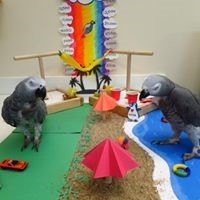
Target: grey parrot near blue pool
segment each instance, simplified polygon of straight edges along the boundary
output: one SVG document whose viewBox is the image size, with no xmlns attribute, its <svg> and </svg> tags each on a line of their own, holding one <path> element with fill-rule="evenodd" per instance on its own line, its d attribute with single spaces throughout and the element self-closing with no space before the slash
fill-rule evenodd
<svg viewBox="0 0 200 200">
<path fill-rule="evenodd" d="M 29 144 L 33 141 L 33 147 L 37 152 L 39 146 L 41 134 L 42 125 L 45 119 L 47 113 L 47 109 L 44 100 L 46 96 L 46 89 L 44 80 L 36 76 L 32 76 L 25 79 L 17 84 L 12 94 L 5 99 L 3 103 L 1 115 L 5 122 L 14 127 L 18 127 L 22 131 L 24 135 L 24 142 L 21 150 L 27 148 Z"/>
<path fill-rule="evenodd" d="M 142 86 L 142 90 L 140 94 L 140 100 L 149 96 L 153 96 L 154 101 L 172 127 L 173 132 L 173 136 L 169 139 L 161 141 L 155 141 L 156 144 L 174 144 L 179 142 L 179 138 L 182 131 L 186 132 L 191 141 L 193 145 L 192 153 L 185 153 L 182 159 L 187 160 L 195 156 L 200 157 L 200 97 L 192 92 L 188 89 L 180 86 L 172 81 L 168 78 L 164 76 L 160 75 L 149 75 L 144 81 Z"/>
</svg>

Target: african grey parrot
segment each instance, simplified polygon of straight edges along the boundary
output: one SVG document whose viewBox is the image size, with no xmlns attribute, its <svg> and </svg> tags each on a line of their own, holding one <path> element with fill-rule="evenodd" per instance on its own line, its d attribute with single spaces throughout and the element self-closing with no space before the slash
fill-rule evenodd
<svg viewBox="0 0 200 200">
<path fill-rule="evenodd" d="M 155 97 L 153 101 L 157 104 L 159 109 L 161 110 L 165 117 L 171 125 L 173 131 L 173 135 L 170 139 L 161 141 L 156 141 L 155 144 L 173 144 L 179 142 L 179 138 L 181 131 L 185 131 L 188 135 L 193 144 L 193 148 L 191 153 L 186 153 L 183 155 L 183 159 L 186 160 L 191 158 L 195 156 L 200 156 L 200 97 L 196 95 L 189 90 L 175 83 L 168 78 L 164 76 L 160 75 L 149 75 L 144 81 L 142 86 L 142 90 L 140 94 L 140 100 L 150 95 Z"/>
<path fill-rule="evenodd" d="M 21 149 L 22 150 L 28 146 L 33 140 L 33 147 L 37 152 L 39 147 L 41 132 L 42 125 L 47 113 L 46 105 L 44 101 L 46 94 L 45 81 L 41 78 L 34 76 L 29 77 L 18 83 L 13 93 L 4 100 L 2 110 L 2 117 L 5 121 L 7 123 L 12 126 L 20 128 L 24 135 L 24 141 L 23 145 Z M 34 131 L 34 137 L 31 133 L 31 131 Z"/>
</svg>

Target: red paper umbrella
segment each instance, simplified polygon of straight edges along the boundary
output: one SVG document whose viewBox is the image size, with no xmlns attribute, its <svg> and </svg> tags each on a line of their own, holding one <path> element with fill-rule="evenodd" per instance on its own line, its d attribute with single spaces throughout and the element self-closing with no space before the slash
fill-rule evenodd
<svg viewBox="0 0 200 200">
<path fill-rule="evenodd" d="M 107 94 L 105 93 L 107 92 L 102 92 L 100 95 L 100 96 L 97 101 L 94 107 L 95 110 L 98 111 L 102 112 L 103 111 L 107 111 L 111 110 L 115 108 L 117 104 L 115 99 L 114 99 Z"/>
<path fill-rule="evenodd" d="M 109 177 L 123 177 L 126 173 L 129 170 L 138 166 L 138 163 L 133 159 L 131 154 L 127 151 L 122 148 L 119 144 L 112 140 L 108 138 L 107 138 L 100 143 L 84 155 L 84 159 L 83 159 L 82 163 L 94 172 L 94 178 Z"/>
</svg>

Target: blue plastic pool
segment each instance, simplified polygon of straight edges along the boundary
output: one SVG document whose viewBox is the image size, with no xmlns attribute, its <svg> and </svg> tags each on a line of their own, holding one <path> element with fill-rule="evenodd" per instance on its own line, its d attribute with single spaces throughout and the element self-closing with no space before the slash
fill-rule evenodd
<svg viewBox="0 0 200 200">
<path fill-rule="evenodd" d="M 179 163 L 183 163 L 182 157 L 183 153 L 187 152 L 191 152 L 192 148 L 192 144 L 188 138 L 186 133 L 183 132 L 181 136 L 180 144 L 174 145 L 159 145 L 150 143 L 154 140 L 160 140 L 169 138 L 172 134 L 171 126 L 167 123 L 162 122 L 162 118 L 163 116 L 160 110 L 156 110 L 151 112 L 146 115 L 144 120 L 135 126 L 132 131 L 135 136 L 137 136 L 142 143 L 161 157 L 166 161 L 170 169 L 171 177 L 171 181 L 172 187 L 178 199 L 183 200 L 200 200 L 200 158 L 194 158 L 185 162 L 185 164 L 191 169 L 191 174 L 187 177 L 181 177 L 174 174 L 172 170 L 173 165 Z"/>
</svg>

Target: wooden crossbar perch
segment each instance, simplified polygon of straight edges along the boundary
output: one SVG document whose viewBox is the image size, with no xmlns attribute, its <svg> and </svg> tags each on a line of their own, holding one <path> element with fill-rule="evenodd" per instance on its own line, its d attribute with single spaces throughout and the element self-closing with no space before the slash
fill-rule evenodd
<svg viewBox="0 0 200 200">
<path fill-rule="evenodd" d="M 126 90 L 128 90 L 130 89 L 131 75 L 131 69 L 132 55 L 145 56 L 152 56 L 154 52 L 130 51 L 112 50 L 111 53 L 122 54 L 127 56 L 127 72 L 126 86 Z M 14 57 L 14 60 L 18 60 L 33 59 L 37 58 L 39 63 L 40 72 L 40 76 L 44 79 L 45 79 L 45 74 L 43 62 L 43 57 L 55 56 L 59 55 L 58 51 L 54 51 L 52 52 L 48 52 L 37 54 L 33 54 L 17 56 Z"/>
<path fill-rule="evenodd" d="M 57 52 L 48 52 L 46 53 L 36 54 L 32 54 L 19 56 L 15 56 L 14 59 L 15 60 L 19 60 L 32 59 L 37 58 L 39 63 L 40 72 L 40 76 L 44 79 L 45 79 L 45 72 L 44 70 L 43 59 L 41 58 L 46 57 L 58 55 L 60 54 Z"/>
<path fill-rule="evenodd" d="M 37 54 L 22 55 L 20 56 L 14 56 L 14 60 L 20 60 L 29 59 L 41 57 L 47 57 L 52 56 L 59 55 L 58 50 L 57 52 L 55 51 L 53 52 L 49 52 Z"/>
<path fill-rule="evenodd" d="M 133 55 L 137 55 L 152 56 L 153 54 L 153 52 L 144 52 L 130 51 L 125 51 L 115 50 L 110 51 L 113 53 L 122 54 L 129 55 L 129 54 Z"/>
</svg>

